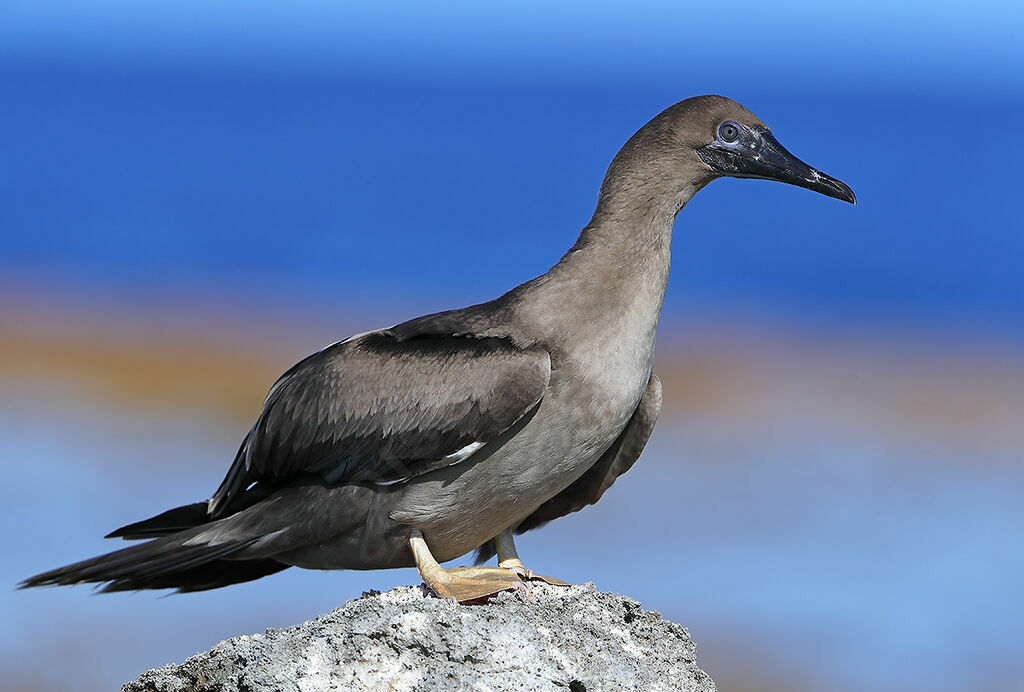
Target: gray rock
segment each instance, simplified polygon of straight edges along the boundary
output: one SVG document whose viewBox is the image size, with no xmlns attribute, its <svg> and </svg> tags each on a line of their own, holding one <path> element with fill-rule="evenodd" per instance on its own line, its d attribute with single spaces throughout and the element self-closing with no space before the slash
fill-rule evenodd
<svg viewBox="0 0 1024 692">
<path fill-rule="evenodd" d="M 715 690 L 713 680 L 696 665 L 696 648 L 685 629 L 621 595 L 598 592 L 592 584 L 566 588 L 531 582 L 528 594 L 505 592 L 484 605 L 465 606 L 426 595 L 422 587 L 401 587 L 385 593 L 365 594 L 330 613 L 294 627 L 226 640 L 180 664 L 150 670 L 122 689 L 128 692 L 234 692 L 350 690 L 569 690 L 681 690 L 707 692 Z"/>
</svg>

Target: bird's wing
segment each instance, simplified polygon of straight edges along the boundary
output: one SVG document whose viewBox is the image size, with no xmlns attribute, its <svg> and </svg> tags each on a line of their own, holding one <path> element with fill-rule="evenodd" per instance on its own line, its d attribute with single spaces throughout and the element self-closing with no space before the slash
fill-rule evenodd
<svg viewBox="0 0 1024 692">
<path fill-rule="evenodd" d="M 541 400 L 547 387 L 551 370 L 549 353 L 541 347 L 520 348 L 507 339 L 433 335 L 398 338 L 391 329 L 353 337 L 306 358 L 282 376 L 271 389 L 260 416 L 243 441 L 231 469 L 208 505 L 211 516 L 219 515 L 254 482 L 316 473 L 329 483 L 358 482 L 395 483 L 462 460 L 512 426 Z"/>
<path fill-rule="evenodd" d="M 515 531 L 520 534 L 543 525 L 550 521 L 580 510 L 597 502 L 618 477 L 628 471 L 641 454 L 653 430 L 661 409 L 662 401 L 662 386 L 659 378 L 652 373 L 644 393 L 627 425 L 609 448 L 594 465 L 570 486 L 543 504 L 523 521 Z M 493 544 L 489 542 L 478 549 L 477 562 L 485 561 L 495 554 Z"/>
</svg>

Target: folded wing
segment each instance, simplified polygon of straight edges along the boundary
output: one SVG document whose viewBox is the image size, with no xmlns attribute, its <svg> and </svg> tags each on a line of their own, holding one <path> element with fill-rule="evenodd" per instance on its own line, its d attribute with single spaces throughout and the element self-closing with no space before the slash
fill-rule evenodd
<svg viewBox="0 0 1024 692">
<path fill-rule="evenodd" d="M 209 502 L 209 515 L 216 517 L 231 511 L 232 506 L 253 483 L 271 479 L 285 480 L 305 474 L 318 474 L 328 483 L 360 482 L 397 483 L 464 459 L 513 425 L 542 400 L 550 375 L 550 355 L 540 347 L 520 348 L 507 339 L 452 336 L 397 337 L 392 330 L 381 330 L 340 342 L 299 362 L 273 385 L 258 419 L 246 436 L 223 483 Z"/>
</svg>

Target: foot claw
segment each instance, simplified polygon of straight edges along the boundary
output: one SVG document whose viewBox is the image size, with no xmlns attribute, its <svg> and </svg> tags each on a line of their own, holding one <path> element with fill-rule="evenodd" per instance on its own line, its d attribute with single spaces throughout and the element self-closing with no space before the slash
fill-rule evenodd
<svg viewBox="0 0 1024 692">
<path fill-rule="evenodd" d="M 533 573 L 520 566 L 514 566 L 507 569 L 523 581 L 528 581 Z"/>
<path fill-rule="evenodd" d="M 562 586 L 571 586 L 573 583 L 568 582 L 552 577 L 535 573 L 531 569 L 529 572 L 529 581 L 540 581 L 551 585 Z"/>
</svg>

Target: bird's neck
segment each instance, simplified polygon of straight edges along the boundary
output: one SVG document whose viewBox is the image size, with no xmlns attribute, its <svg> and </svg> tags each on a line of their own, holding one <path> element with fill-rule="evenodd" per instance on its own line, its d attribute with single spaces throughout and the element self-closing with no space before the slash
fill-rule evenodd
<svg viewBox="0 0 1024 692">
<path fill-rule="evenodd" d="M 602 188 L 597 209 L 589 224 L 583 229 L 576 242 L 549 273 L 555 280 L 568 282 L 578 290 L 596 292 L 611 308 L 618 292 L 623 303 L 632 304 L 634 295 L 641 291 L 652 292 L 657 298 L 652 307 L 659 311 L 667 284 L 670 266 L 672 233 L 676 215 L 705 183 L 671 187 L 655 178 L 644 183 L 621 186 L 607 180 Z"/>
<path fill-rule="evenodd" d="M 578 340 L 597 339 L 611 348 L 635 348 L 639 359 L 648 357 L 638 351 L 651 349 L 668 281 L 671 253 L 672 230 L 676 214 L 699 187 L 660 194 L 651 199 L 650 190 L 632 186 L 627 192 L 609 188 L 605 183 L 595 215 L 581 233 L 576 243 L 546 275 L 531 283 L 532 304 L 539 308 L 547 332 Z M 632 339 L 638 340 L 632 347 L 625 342 Z"/>
<path fill-rule="evenodd" d="M 667 283 L 671 254 L 671 240 L 674 214 L 650 214 L 634 218 L 595 217 L 582 231 L 574 245 L 549 272 L 553 280 L 571 284 L 577 292 L 594 291 L 606 300 L 613 297 L 614 290 L 629 293 L 640 287 L 657 288 L 663 292 Z"/>
</svg>

